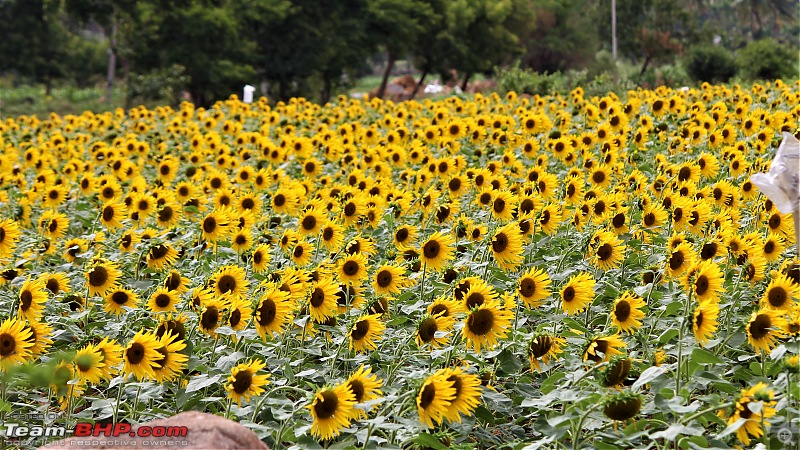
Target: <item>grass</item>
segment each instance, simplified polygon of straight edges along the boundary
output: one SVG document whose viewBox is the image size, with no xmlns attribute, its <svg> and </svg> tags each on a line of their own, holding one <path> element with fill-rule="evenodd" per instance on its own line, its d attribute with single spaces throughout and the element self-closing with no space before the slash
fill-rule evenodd
<svg viewBox="0 0 800 450">
<path fill-rule="evenodd" d="M 46 95 L 44 86 L 24 86 L 13 88 L 0 88 L 0 118 L 13 117 L 23 115 L 36 115 L 41 118 L 47 116 L 53 112 L 60 115 L 75 114 L 80 114 L 85 111 L 102 112 L 111 111 L 119 107 L 124 107 L 124 89 L 120 87 L 115 87 L 113 97 L 108 102 L 105 97 L 105 88 L 95 87 L 81 88 L 70 86 L 53 88 L 50 96 Z"/>
</svg>

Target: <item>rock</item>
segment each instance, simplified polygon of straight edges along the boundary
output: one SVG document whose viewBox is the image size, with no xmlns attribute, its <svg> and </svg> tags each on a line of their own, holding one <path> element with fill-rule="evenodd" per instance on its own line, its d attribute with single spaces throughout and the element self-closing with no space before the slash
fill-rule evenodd
<svg viewBox="0 0 800 450">
<path fill-rule="evenodd" d="M 117 437 L 107 436 L 73 437 L 53 443 L 44 447 L 39 450 L 72 450 L 76 448 L 107 449 L 120 449 L 150 447 L 162 447 L 190 449 L 270 450 L 259 438 L 255 433 L 238 423 L 216 415 L 194 411 L 188 411 L 168 418 L 155 420 L 132 427 L 130 431 Z M 170 426 L 186 427 L 185 436 L 174 436 L 183 433 L 178 432 L 169 437 L 145 437 L 137 436 L 139 430 L 143 427 L 161 427 Z M 118 428 L 125 424 L 117 424 Z"/>
</svg>

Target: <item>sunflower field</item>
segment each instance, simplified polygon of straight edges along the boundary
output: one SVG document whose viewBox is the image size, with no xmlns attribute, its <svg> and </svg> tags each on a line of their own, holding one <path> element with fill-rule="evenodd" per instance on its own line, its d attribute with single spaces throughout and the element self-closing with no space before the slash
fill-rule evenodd
<svg viewBox="0 0 800 450">
<path fill-rule="evenodd" d="M 265 98 L 248 105 L 233 97 L 206 110 L 192 105 L 50 117 L 21 116 L 0 121 L 0 420 L 12 412 L 41 415 L 43 425 L 73 426 L 77 422 L 138 423 L 194 409 L 225 416 L 253 430 L 272 448 L 534 449 L 539 448 L 721 448 L 792 445 L 778 429 L 797 430 L 800 360 L 800 269 L 791 214 L 783 214 L 751 183 L 749 175 L 767 171 L 780 141 L 798 132 L 800 83 L 774 82 L 749 86 L 705 85 L 697 88 L 642 90 L 587 99 L 580 88 L 562 96 L 480 95 L 399 103 L 344 98 L 322 106 L 300 99 L 270 105 Z M 9 441 L 2 445 L 28 447 L 31 442 Z"/>
</svg>

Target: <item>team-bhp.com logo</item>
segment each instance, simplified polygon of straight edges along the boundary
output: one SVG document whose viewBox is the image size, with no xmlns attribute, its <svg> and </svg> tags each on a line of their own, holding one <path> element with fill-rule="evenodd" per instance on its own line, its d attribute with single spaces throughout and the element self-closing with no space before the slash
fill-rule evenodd
<svg viewBox="0 0 800 450">
<path fill-rule="evenodd" d="M 112 443 L 116 445 L 167 446 L 184 445 L 189 442 L 179 439 L 187 437 L 188 427 L 184 426 L 140 426 L 134 429 L 130 424 L 122 423 L 113 424 L 85 423 L 77 423 L 73 429 L 69 430 L 65 427 L 52 425 L 28 425 L 17 423 L 4 423 L 0 429 L 0 437 L 10 441 L 34 441 L 40 443 L 45 443 L 64 439 L 70 436 L 86 439 L 84 440 L 77 440 L 71 444 L 84 445 L 103 445 Z M 106 440 L 109 438 L 115 439 L 112 441 Z"/>
</svg>

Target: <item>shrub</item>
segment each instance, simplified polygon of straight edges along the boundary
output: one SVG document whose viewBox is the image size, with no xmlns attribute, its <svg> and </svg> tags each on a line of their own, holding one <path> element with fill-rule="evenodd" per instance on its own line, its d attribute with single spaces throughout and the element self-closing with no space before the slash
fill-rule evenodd
<svg viewBox="0 0 800 450">
<path fill-rule="evenodd" d="M 567 79 L 560 73 L 540 73 L 527 69 L 520 68 L 520 63 L 516 62 L 513 66 L 505 68 L 497 68 L 495 75 L 498 85 L 498 90 L 502 92 L 514 91 L 519 94 L 540 95 L 549 95 L 558 92 L 564 91 L 567 87 Z"/>
<path fill-rule="evenodd" d="M 768 38 L 752 42 L 743 49 L 739 56 L 740 67 L 743 77 L 750 80 L 765 80 L 785 78 L 789 78 L 796 75 L 797 67 L 797 58 L 786 48 L 771 38 Z"/>
<path fill-rule="evenodd" d="M 736 74 L 737 68 L 735 59 L 728 50 L 718 46 L 695 46 L 689 50 L 684 60 L 684 64 L 687 72 L 691 79 L 698 82 L 726 82 Z"/>
</svg>

